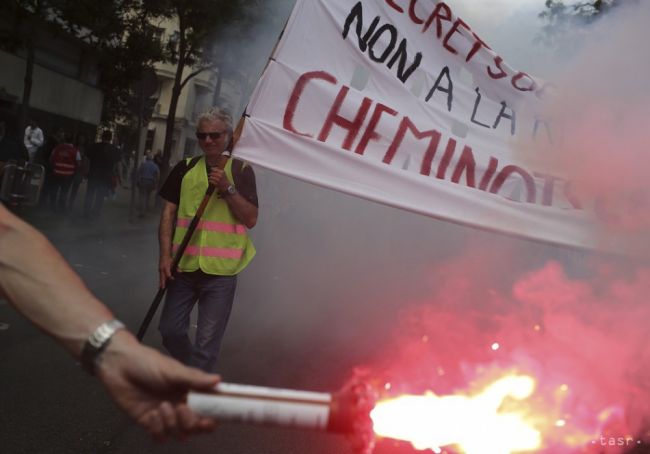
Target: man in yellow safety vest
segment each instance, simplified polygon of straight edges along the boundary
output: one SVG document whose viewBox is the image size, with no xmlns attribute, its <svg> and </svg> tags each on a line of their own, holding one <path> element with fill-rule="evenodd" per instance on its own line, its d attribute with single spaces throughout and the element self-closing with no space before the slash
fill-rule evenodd
<svg viewBox="0 0 650 454">
<path fill-rule="evenodd" d="M 161 287 L 169 286 L 159 326 L 165 348 L 178 360 L 206 371 L 215 370 L 221 342 L 229 317 L 234 297 L 238 273 L 244 269 L 255 255 L 255 249 L 247 233 L 257 222 L 258 206 L 254 172 L 251 167 L 235 159 L 229 159 L 223 171 L 216 166 L 232 135 L 232 120 L 228 114 L 217 108 L 213 108 L 199 117 L 196 135 L 203 153 L 200 157 L 183 160 L 174 167 L 160 192 L 164 202 L 159 231 L 160 257 L 159 266 Z M 175 274 L 172 278 L 172 254 L 180 244 L 209 184 L 214 185 L 217 190 L 211 198 Z M 198 314 L 196 338 L 193 344 L 188 335 L 191 310 L 198 301 Z"/>
</svg>

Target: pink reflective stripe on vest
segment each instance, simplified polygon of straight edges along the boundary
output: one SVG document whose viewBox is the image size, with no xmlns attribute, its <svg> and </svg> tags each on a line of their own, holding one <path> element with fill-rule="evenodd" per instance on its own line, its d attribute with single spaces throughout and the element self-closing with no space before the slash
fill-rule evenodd
<svg viewBox="0 0 650 454">
<path fill-rule="evenodd" d="M 75 166 L 58 162 L 54 164 L 53 168 L 53 172 L 55 175 L 64 176 L 69 176 L 74 175 L 75 171 Z"/>
<path fill-rule="evenodd" d="M 214 221 L 201 220 L 198 225 L 197 229 L 213 232 L 227 233 L 242 234 L 246 234 L 246 229 L 244 225 L 240 224 L 235 225 Z M 191 219 L 187 218 L 178 218 L 177 221 L 177 227 L 188 228 L 191 222 Z"/>
<path fill-rule="evenodd" d="M 234 259 L 240 259 L 243 255 L 243 249 L 232 249 L 224 248 L 206 247 L 192 246 L 188 246 L 183 254 L 191 256 L 216 257 Z M 173 245 L 173 252 L 176 252 L 179 246 L 177 245 Z"/>
</svg>

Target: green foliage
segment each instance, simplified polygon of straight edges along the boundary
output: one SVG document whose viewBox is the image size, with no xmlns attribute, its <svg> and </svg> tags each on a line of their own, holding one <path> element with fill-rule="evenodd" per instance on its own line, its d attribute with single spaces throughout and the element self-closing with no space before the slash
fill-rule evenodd
<svg viewBox="0 0 650 454">
<path fill-rule="evenodd" d="M 188 66 L 201 66 L 208 65 L 212 62 L 210 48 L 211 37 L 219 27 L 238 19 L 249 1 L 244 0 L 144 0 L 145 10 L 155 3 L 157 17 L 175 22 L 177 29 L 166 41 L 163 46 L 165 60 L 174 64 L 181 63 Z"/>
<path fill-rule="evenodd" d="M 49 10 L 50 2 L 47 0 L 7 0 L 0 3 L 0 36 L 0 48 L 6 50 L 13 52 L 24 48 L 30 35 L 29 21 L 39 21 L 43 21 L 47 18 L 45 12 Z"/>
<path fill-rule="evenodd" d="M 139 94 L 133 88 L 140 80 L 145 69 L 152 68 L 155 63 L 164 60 L 165 56 L 162 42 L 157 29 L 151 25 L 151 12 L 144 10 L 137 10 L 131 9 L 123 20 L 121 33 L 108 45 L 103 48 L 100 54 L 100 87 L 104 93 L 103 121 L 110 122 L 118 120 L 133 127 L 137 122 Z"/>
<path fill-rule="evenodd" d="M 159 62 L 169 62 L 176 66 L 176 74 L 168 124 L 173 126 L 176 104 L 181 91 L 190 79 L 203 71 L 218 68 L 219 77 L 229 78 L 239 84 L 243 93 L 250 91 L 285 19 L 285 14 L 277 15 L 278 5 L 282 5 L 280 11 L 287 14 L 294 0 L 19 0 L 2 0 L 0 4 L 0 47 L 13 52 L 33 46 L 33 27 L 47 27 L 59 33 L 65 33 L 84 42 L 98 59 L 100 72 L 99 88 L 104 92 L 103 122 L 112 122 L 119 118 L 122 123 L 133 125 L 137 120 L 138 95 L 134 89 L 144 70 Z M 176 32 L 165 36 L 159 27 L 164 20 L 176 24 Z M 268 49 L 254 42 L 261 36 L 267 41 Z M 170 134 L 166 146 L 166 154 L 171 143 Z M 190 73 L 183 73 L 184 68 L 193 68 Z"/>
<path fill-rule="evenodd" d="M 214 69 L 230 59 L 228 52 L 220 43 L 220 33 L 227 28 L 230 34 L 241 40 L 246 40 L 253 25 L 272 16 L 264 16 L 268 11 L 268 5 L 275 2 L 260 0 L 158 0 L 159 7 L 164 11 L 161 15 L 176 22 L 177 32 L 171 35 L 165 46 L 165 59 L 177 65 L 170 103 L 163 154 L 165 162 L 169 159 L 173 137 L 173 130 L 178 99 L 182 90 L 189 80 L 205 70 Z M 184 67 L 190 67 L 194 71 L 183 76 Z"/>
<path fill-rule="evenodd" d="M 24 47 L 29 38 L 33 35 L 35 27 L 44 25 L 52 30 L 58 30 L 83 41 L 89 45 L 101 47 L 114 40 L 118 37 L 124 24 L 123 19 L 125 10 L 119 8 L 117 2 L 101 2 L 89 0 L 6 0 L 0 3 L 0 13 L 5 20 L 6 27 L 1 30 L 3 38 L 9 38 L 10 44 L 3 40 L 1 44 L 6 49 L 12 49 Z"/>
</svg>

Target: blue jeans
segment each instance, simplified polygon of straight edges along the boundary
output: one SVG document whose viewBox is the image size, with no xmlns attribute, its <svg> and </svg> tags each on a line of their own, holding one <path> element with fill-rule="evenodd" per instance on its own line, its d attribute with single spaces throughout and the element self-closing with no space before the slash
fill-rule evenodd
<svg viewBox="0 0 650 454">
<path fill-rule="evenodd" d="M 163 340 L 163 344 L 173 357 L 186 364 L 212 373 L 216 368 L 221 343 L 231 311 L 236 287 L 237 276 L 224 276 L 208 275 L 200 271 L 186 273 L 178 273 L 173 280 L 168 283 L 168 289 L 165 304 L 161 315 L 159 327 Z M 198 299 L 198 315 L 196 339 L 193 345 L 188 335 L 190 314 Z"/>
</svg>

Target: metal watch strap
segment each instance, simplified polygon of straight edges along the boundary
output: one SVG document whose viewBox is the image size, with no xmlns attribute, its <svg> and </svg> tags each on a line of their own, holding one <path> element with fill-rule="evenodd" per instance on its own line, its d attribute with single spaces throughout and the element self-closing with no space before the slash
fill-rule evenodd
<svg viewBox="0 0 650 454">
<path fill-rule="evenodd" d="M 236 187 L 234 185 L 230 184 L 227 188 L 226 190 L 221 193 L 220 192 L 221 197 L 226 197 L 231 196 L 237 193 Z"/>
<path fill-rule="evenodd" d="M 83 347 L 80 358 L 82 367 L 90 374 L 94 375 L 97 362 L 103 352 L 108 346 L 113 335 L 120 329 L 125 329 L 125 325 L 120 321 L 116 319 L 101 324 L 96 329 L 88 338 Z"/>
</svg>

